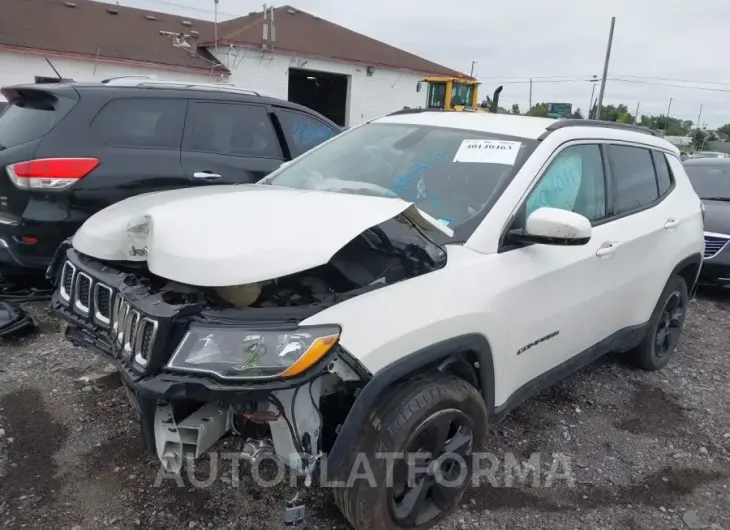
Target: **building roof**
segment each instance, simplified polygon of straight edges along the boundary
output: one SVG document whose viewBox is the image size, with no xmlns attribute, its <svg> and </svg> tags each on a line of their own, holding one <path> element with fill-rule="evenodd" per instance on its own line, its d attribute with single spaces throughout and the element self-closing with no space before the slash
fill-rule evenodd
<svg viewBox="0 0 730 530">
<path fill-rule="evenodd" d="M 159 31 L 182 32 L 189 34 L 193 31 L 206 32 L 213 27 L 213 23 L 184 17 L 86 0 L 0 0 L 0 48 L 37 52 L 45 51 L 92 59 L 130 61 L 169 66 L 173 68 L 210 70 L 214 64 L 214 57 L 203 49 L 194 56 L 187 50 L 173 46 L 172 39 L 161 35 Z"/>
<path fill-rule="evenodd" d="M 204 47 L 214 45 L 214 23 L 207 21 L 88 0 L 0 0 L 0 48 L 39 53 L 45 51 L 92 59 L 141 62 L 178 68 L 210 70 L 213 66 L 222 71 L 227 71 Z M 287 5 L 275 9 L 276 42 L 273 49 L 283 52 L 426 74 L 456 76 L 458 72 Z M 256 12 L 243 17 L 232 19 L 218 24 L 219 43 L 258 48 L 262 46 L 263 12 Z M 173 46 L 171 37 L 161 36 L 160 31 L 191 34 L 194 30 L 200 34 L 198 52 L 194 57 L 186 50 Z"/>
<path fill-rule="evenodd" d="M 356 32 L 291 6 L 287 5 L 275 9 L 274 23 L 276 32 L 276 40 L 272 48 L 278 51 L 399 70 L 405 70 L 432 75 L 457 76 L 459 72 L 427 60 L 395 47 Z M 232 19 L 218 24 L 218 43 L 260 48 L 263 42 L 263 12 L 252 12 L 247 16 Z M 213 27 L 200 37 L 201 46 L 213 44 Z"/>
</svg>

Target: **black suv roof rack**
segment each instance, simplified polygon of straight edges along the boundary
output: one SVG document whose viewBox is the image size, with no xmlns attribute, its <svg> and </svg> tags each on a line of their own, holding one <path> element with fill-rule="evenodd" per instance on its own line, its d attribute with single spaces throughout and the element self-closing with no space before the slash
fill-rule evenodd
<svg viewBox="0 0 730 530">
<path fill-rule="evenodd" d="M 547 127 L 545 132 L 538 139 L 542 140 L 554 131 L 567 127 L 597 127 L 618 129 L 643 133 L 658 136 L 656 132 L 646 127 L 641 126 L 601 120 L 577 119 L 562 119 L 551 124 Z"/>
</svg>

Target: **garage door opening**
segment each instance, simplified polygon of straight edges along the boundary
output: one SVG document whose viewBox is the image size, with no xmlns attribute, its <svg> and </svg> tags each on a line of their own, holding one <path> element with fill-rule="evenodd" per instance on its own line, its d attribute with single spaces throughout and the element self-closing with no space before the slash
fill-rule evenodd
<svg viewBox="0 0 730 530">
<path fill-rule="evenodd" d="M 346 126 L 346 117 L 348 82 L 348 76 L 317 71 L 289 68 L 288 100 L 307 107 L 325 116 L 340 126 Z"/>
</svg>

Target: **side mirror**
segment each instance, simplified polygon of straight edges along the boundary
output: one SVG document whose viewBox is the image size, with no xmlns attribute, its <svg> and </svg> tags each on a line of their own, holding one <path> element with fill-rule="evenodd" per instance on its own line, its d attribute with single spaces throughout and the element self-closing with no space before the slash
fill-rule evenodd
<svg viewBox="0 0 730 530">
<path fill-rule="evenodd" d="M 416 87 L 416 92 L 420 92 L 422 88 L 422 82 L 418 81 Z"/>
<path fill-rule="evenodd" d="M 509 232 L 507 238 L 510 243 L 528 243 L 565 246 L 575 246 L 587 244 L 591 237 L 592 228 L 589 220 L 580 214 L 560 209 L 548 207 L 542 207 L 533 212 L 527 219 L 525 229 L 513 230 Z"/>
</svg>

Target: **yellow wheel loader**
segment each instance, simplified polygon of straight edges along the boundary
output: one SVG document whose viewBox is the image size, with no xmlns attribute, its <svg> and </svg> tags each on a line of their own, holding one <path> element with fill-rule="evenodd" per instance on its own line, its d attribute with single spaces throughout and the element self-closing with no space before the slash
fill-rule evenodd
<svg viewBox="0 0 730 530">
<path fill-rule="evenodd" d="M 499 94 L 503 87 L 498 87 L 494 94 L 490 107 L 487 109 L 487 101 L 479 103 L 478 89 L 479 83 L 476 79 L 464 76 L 452 77 L 440 77 L 436 76 L 423 79 L 418 85 L 417 90 L 420 91 L 423 83 L 428 86 L 426 108 L 460 111 L 483 112 L 497 113 Z"/>
</svg>

